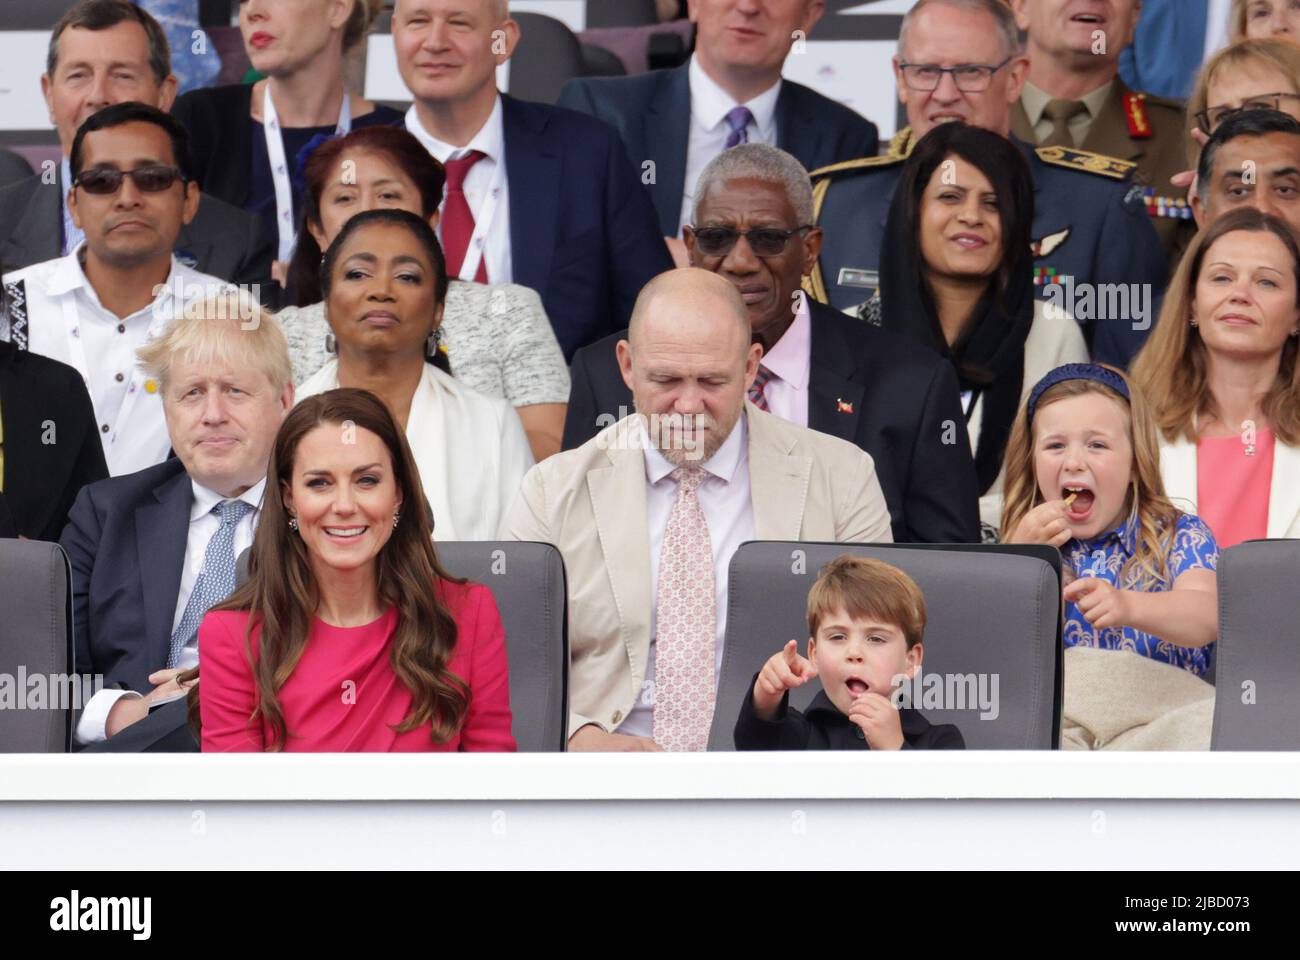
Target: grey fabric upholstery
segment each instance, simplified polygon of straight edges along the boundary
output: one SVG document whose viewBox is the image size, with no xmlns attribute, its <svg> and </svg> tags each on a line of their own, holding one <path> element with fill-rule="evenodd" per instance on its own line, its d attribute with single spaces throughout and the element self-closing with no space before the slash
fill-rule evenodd
<svg viewBox="0 0 1300 960">
<path fill-rule="evenodd" d="M 520 752 L 553 752 L 565 750 L 568 701 L 567 593 L 563 560 L 558 550 L 550 544 L 523 542 L 464 542 L 437 542 L 436 549 L 439 562 L 448 573 L 488 586 L 494 594 L 505 630 L 509 669 L 512 730 Z"/>
<path fill-rule="evenodd" d="M 909 573 L 925 594 L 928 613 L 923 674 L 984 674 L 997 677 L 997 717 L 981 720 L 979 709 L 951 710 L 928 709 L 917 703 L 931 723 L 955 723 L 970 749 L 1054 749 L 1059 721 L 1061 600 L 1058 574 L 1046 550 L 984 546 L 930 548 L 913 545 L 850 545 L 786 542 L 750 542 L 738 549 L 730 564 L 728 609 L 724 653 L 709 750 L 734 750 L 733 730 L 744 698 L 763 662 L 791 639 L 798 639 L 800 652 L 807 654 L 806 599 L 823 565 L 845 553 L 884 560 Z M 805 708 L 821 686 L 815 681 L 791 693 L 791 706 Z"/>
<path fill-rule="evenodd" d="M 618 0 L 614 3 L 609 0 L 587 0 L 586 21 L 587 28 L 640 26 L 656 24 L 658 20 L 655 0 Z"/>
<path fill-rule="evenodd" d="M 1219 636 L 1216 646 L 1216 693 L 1211 742 L 1211 750 L 1300 750 L 1300 588 L 1300 540 L 1271 540 L 1242 543 L 1223 552 L 1217 572 L 1219 604 Z"/>
<path fill-rule="evenodd" d="M 50 542 L 0 539 L 0 645 L 0 671 L 22 709 L 0 709 L 0 752 L 66 752 L 70 749 L 73 711 L 81 686 L 62 681 L 72 673 L 71 575 L 67 558 L 60 546 Z M 36 689 L 20 678 L 44 676 L 44 709 L 27 697 L 36 695 Z"/>
<path fill-rule="evenodd" d="M 519 12 L 511 15 L 520 25 L 520 39 L 511 58 L 507 93 L 519 99 L 553 105 L 558 101 L 561 88 L 569 79 L 585 75 L 587 67 L 578 38 L 563 22 L 545 15 Z"/>
</svg>

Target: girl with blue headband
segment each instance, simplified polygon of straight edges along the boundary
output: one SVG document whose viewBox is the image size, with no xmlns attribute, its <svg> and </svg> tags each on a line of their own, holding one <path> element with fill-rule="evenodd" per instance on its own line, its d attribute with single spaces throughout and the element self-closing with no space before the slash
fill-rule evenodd
<svg viewBox="0 0 1300 960">
<path fill-rule="evenodd" d="M 1035 385 L 1014 425 L 1006 456 L 1006 500 L 1002 523 L 1003 542 L 1051 544 L 1061 550 L 1066 574 L 1064 644 L 1134 652 L 1204 676 L 1217 634 L 1217 593 L 1215 573 L 1219 551 L 1209 527 L 1195 516 L 1178 511 L 1166 497 L 1161 479 L 1155 420 L 1144 399 L 1119 370 L 1099 364 L 1069 364 L 1052 370 Z"/>
</svg>

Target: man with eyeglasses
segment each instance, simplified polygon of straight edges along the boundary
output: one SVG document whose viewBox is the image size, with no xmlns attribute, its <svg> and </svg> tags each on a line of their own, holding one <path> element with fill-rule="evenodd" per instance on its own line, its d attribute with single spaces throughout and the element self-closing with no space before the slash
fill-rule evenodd
<svg viewBox="0 0 1300 960">
<path fill-rule="evenodd" d="M 1132 42 L 1142 7 L 1141 0 L 1012 0 L 1018 26 L 1026 33 L 1029 72 L 1020 100 L 1012 109 L 1012 132 L 1020 139 L 1046 147 L 1078 148 L 1136 163 L 1133 181 L 1142 185 L 1146 207 L 1173 270 L 1195 231 L 1186 189 L 1173 187 L 1169 180 L 1187 167 L 1184 141 L 1185 111 L 1179 102 L 1131 90 L 1119 75 L 1120 55 Z"/>
<path fill-rule="evenodd" d="M 82 238 L 68 211 L 69 159 L 73 139 L 80 125 L 94 112 L 112 104 L 137 101 L 168 111 L 175 97 L 177 85 L 164 32 L 151 15 L 127 0 L 79 0 L 60 18 L 51 35 L 41 88 L 62 149 L 62 161 L 0 187 L 0 268 L 14 270 L 66 255 Z M 255 216 L 202 193 L 198 211 L 177 236 L 175 247 L 178 258 L 189 267 L 243 285 L 257 285 L 268 298 L 275 294 L 270 281 L 274 245 Z"/>
<path fill-rule="evenodd" d="M 1192 201 L 1197 228 L 1236 207 L 1249 206 L 1284 220 L 1300 235 L 1300 122 L 1288 114 L 1274 110 L 1249 109 L 1232 112 L 1218 124 L 1200 155 L 1198 170 L 1199 189 Z"/>
<path fill-rule="evenodd" d="M 969 447 L 944 426 L 962 423 L 958 385 L 951 366 L 932 351 L 901 336 L 862 323 L 801 293 L 801 278 L 813 269 L 823 242 L 823 230 L 810 226 L 813 187 L 796 157 L 767 144 L 747 144 L 725 151 L 707 165 L 696 187 L 692 224 L 683 229 L 691 265 L 720 275 L 737 289 L 748 312 L 752 342 L 763 347 L 756 380 L 748 392 L 749 401 L 785 420 L 850 441 L 871 456 L 889 509 L 893 539 L 899 542 L 976 542 L 979 538 L 977 481 Z M 627 336 L 624 331 L 581 350 L 574 357 L 563 447 L 577 448 L 632 408 L 632 393 L 619 368 L 616 345 Z"/>
<path fill-rule="evenodd" d="M 920 0 L 904 17 L 895 64 L 899 95 L 911 124 L 896 136 L 886 157 L 866 157 L 813 171 L 816 222 L 826 228 L 826 241 L 808 289 L 820 299 L 842 309 L 858 306 L 878 288 L 880 251 L 893 191 L 912 145 L 942 121 L 963 121 L 1010 137 L 1011 106 L 1019 99 L 1028 68 L 1012 12 L 1001 0 Z M 1076 290 L 1106 284 L 1148 284 L 1153 300 L 1163 292 L 1168 276 L 1166 259 L 1146 211 L 1140 186 L 1129 182 L 1134 163 L 1064 146 L 1039 149 L 1012 137 L 1025 153 L 1035 182 L 1035 214 L 1032 229 L 1036 296 L 1046 300 L 1050 285 L 1070 276 Z M 1125 365 L 1145 340 L 1146 328 L 1125 315 L 1080 323 L 1094 359 Z"/>
<path fill-rule="evenodd" d="M 59 360 L 77 369 L 87 382 L 110 476 L 134 472 L 164 461 L 171 450 L 157 382 L 145 376 L 136 361 L 136 349 L 159 334 L 191 304 L 231 289 L 223 280 L 188 269 L 172 252 L 182 226 L 192 221 L 199 203 L 199 187 L 189 178 L 185 129 L 175 119 L 150 105 L 130 102 L 113 105 L 91 115 L 78 130 L 71 149 L 70 214 L 85 238 L 68 255 L 16 271 L 4 277 L 8 306 L 4 337 L 22 349 Z"/>
</svg>

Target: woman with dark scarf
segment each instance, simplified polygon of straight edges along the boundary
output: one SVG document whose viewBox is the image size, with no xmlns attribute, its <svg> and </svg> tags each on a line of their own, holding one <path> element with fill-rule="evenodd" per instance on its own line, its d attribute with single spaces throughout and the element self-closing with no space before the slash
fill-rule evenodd
<svg viewBox="0 0 1300 960">
<path fill-rule="evenodd" d="M 856 311 L 863 319 L 911 336 L 941 352 L 956 367 L 981 493 L 981 519 L 987 529 L 997 530 L 1001 508 L 1001 467 L 1010 429 L 1024 394 L 1043 374 L 1061 364 L 1089 359 L 1082 333 L 1074 319 L 1034 299 L 1031 242 L 1033 183 L 1025 157 L 1013 143 L 995 133 L 957 121 L 938 125 L 917 143 L 902 171 L 887 220 L 878 294 Z"/>
</svg>

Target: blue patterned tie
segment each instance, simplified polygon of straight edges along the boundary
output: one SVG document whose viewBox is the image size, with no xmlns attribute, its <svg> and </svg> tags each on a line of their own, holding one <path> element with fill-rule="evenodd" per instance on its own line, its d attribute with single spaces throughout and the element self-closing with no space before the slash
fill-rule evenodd
<svg viewBox="0 0 1300 960">
<path fill-rule="evenodd" d="M 743 106 L 739 106 L 734 108 L 726 114 L 725 119 L 731 131 L 724 145 L 724 149 L 730 149 L 740 144 L 748 143 L 747 127 L 753 120 L 753 116 L 749 109 Z"/>
<path fill-rule="evenodd" d="M 168 669 L 177 666 L 182 649 L 192 641 L 203 617 L 210 608 L 230 596 L 235 586 L 235 561 L 233 542 L 236 527 L 243 516 L 253 509 L 251 505 L 241 500 L 223 500 L 213 507 L 211 512 L 220 516 L 220 526 L 210 539 L 206 548 L 203 566 L 197 578 L 178 627 L 171 638 L 167 664 Z"/>
</svg>

